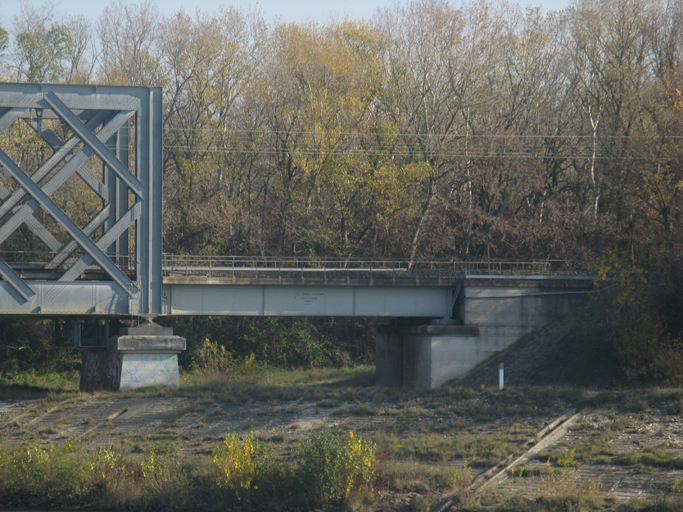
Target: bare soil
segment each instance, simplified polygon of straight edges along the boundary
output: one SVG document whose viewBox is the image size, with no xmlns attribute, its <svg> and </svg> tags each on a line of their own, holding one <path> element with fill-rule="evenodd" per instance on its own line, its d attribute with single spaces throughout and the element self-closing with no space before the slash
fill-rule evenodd
<svg viewBox="0 0 683 512">
<path fill-rule="evenodd" d="M 289 458 L 303 436 L 320 426 L 345 429 L 375 440 L 381 464 L 394 477 L 378 482 L 377 510 L 454 510 L 466 503 L 494 505 L 521 497 L 531 498 L 564 493 L 593 494 L 616 504 L 633 500 L 678 496 L 683 482 L 683 390 L 618 390 L 621 377 L 600 330 L 597 314 L 589 307 L 528 337 L 475 369 L 467 378 L 435 390 L 403 390 L 373 387 L 374 369 L 364 369 L 343 378 L 284 384 L 258 378 L 217 380 L 202 384 L 185 379 L 179 390 L 143 390 L 131 393 L 68 393 L 48 395 L 30 390 L 0 390 L 0 439 L 5 450 L 31 444 L 63 443 L 75 437 L 93 449 L 116 442 L 129 453 L 142 453 L 154 444 L 173 443 L 183 455 L 207 458 L 228 432 L 255 433 L 273 448 L 276 457 Z M 475 482 L 465 490 L 431 483 L 426 476 L 437 471 L 469 467 Z M 505 362 L 507 388 L 498 391 L 498 362 Z M 407 477 L 396 477 L 406 467 Z"/>
<path fill-rule="evenodd" d="M 252 428 L 285 459 L 302 436 L 319 426 L 339 427 L 377 440 L 382 465 L 426 470 L 471 467 L 472 476 L 483 475 L 466 494 L 470 500 L 493 504 L 522 496 L 528 497 L 557 492 L 560 486 L 571 486 L 564 491 L 590 492 L 622 502 L 637 498 L 657 498 L 675 494 L 683 477 L 683 393 L 678 391 L 606 392 L 512 386 L 504 391 L 448 387 L 437 391 L 404 393 L 367 387 L 329 388 L 318 395 L 292 399 L 278 397 L 230 402 L 216 397 L 170 396 L 122 396 L 108 393 L 80 394 L 43 398 L 18 396 L 0 402 L 0 434 L 5 450 L 37 442 L 42 444 L 63 443 L 76 436 L 93 449 L 111 445 L 114 439 L 129 453 L 144 452 L 153 444 L 173 443 L 184 454 L 207 458 L 227 433 L 233 431 L 248 433 Z M 463 495 L 462 491 L 453 499 L 454 490 L 418 483 L 379 483 L 382 505 L 390 510 L 412 510 L 419 502 L 456 509 Z M 545 428 L 557 418 L 571 415 L 577 410 L 581 411 L 573 423 L 551 438 Z M 557 468 L 557 461 L 573 449 L 575 460 L 570 468 Z"/>
</svg>

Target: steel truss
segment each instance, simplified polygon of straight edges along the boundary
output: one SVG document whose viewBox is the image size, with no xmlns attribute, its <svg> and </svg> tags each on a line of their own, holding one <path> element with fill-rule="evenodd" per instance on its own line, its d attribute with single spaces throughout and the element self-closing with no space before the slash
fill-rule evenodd
<svg viewBox="0 0 683 512">
<path fill-rule="evenodd" d="M 0 250 L 7 251 L 0 254 L 0 314 L 83 314 L 156 316 L 161 312 L 162 288 L 161 266 L 162 258 L 162 93 L 160 88 L 23 84 L 0 84 L 0 163 L 6 175 L 0 177 Z M 58 205 L 55 195 L 68 180 L 71 187 L 76 179 L 81 179 L 97 197 L 98 211 L 85 222 Z M 42 249 L 40 257 L 29 258 L 29 264 L 16 258 L 16 241 L 28 238 Z M 33 139 L 36 148 L 27 159 L 25 147 L 20 152 L 13 138 Z"/>
</svg>

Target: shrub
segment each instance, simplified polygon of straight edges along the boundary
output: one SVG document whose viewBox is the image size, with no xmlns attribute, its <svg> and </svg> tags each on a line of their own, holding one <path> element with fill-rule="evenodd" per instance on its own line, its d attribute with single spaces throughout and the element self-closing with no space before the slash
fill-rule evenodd
<svg viewBox="0 0 683 512">
<path fill-rule="evenodd" d="M 177 448 L 171 444 L 163 446 L 155 445 L 144 459 L 140 463 L 140 469 L 144 482 L 145 489 L 152 494 L 167 495 L 166 488 L 173 485 L 173 482 L 178 479 L 181 474 L 180 467 L 180 460 Z"/>
<path fill-rule="evenodd" d="M 237 360 L 241 361 L 253 354 L 261 365 L 288 369 L 301 368 L 339 367 L 373 363 L 375 343 L 371 329 L 372 319 L 314 318 L 301 318 L 245 317 L 241 318 L 217 317 L 175 317 L 173 323 L 174 332 L 187 338 L 188 350 L 179 355 L 179 363 L 185 367 L 197 362 L 200 351 L 206 338 L 223 347 Z"/>
<path fill-rule="evenodd" d="M 48 499 L 58 501 L 72 501 L 77 499 L 87 486 L 89 475 L 87 460 L 74 450 L 74 443 L 70 442 L 61 446 L 52 445 L 48 448 L 41 448 L 37 443 L 31 448 L 19 449 L 11 453 L 6 452 L 0 448 L 0 497 L 7 496 L 12 496 L 17 499 L 29 502 L 35 499 Z"/>
<path fill-rule="evenodd" d="M 198 352 L 194 361 L 194 366 L 198 369 L 206 372 L 221 371 L 225 371 L 234 368 L 236 362 L 232 354 L 226 350 L 225 346 L 213 343 L 207 338 Z"/>
<path fill-rule="evenodd" d="M 240 440 L 239 435 L 235 433 L 228 434 L 222 444 L 217 447 L 214 453 L 214 463 L 218 469 L 218 474 L 216 481 L 219 487 L 233 490 L 239 499 L 248 498 L 252 490 L 258 489 L 254 482 L 258 475 L 262 465 L 262 448 L 255 438 L 254 430 L 244 440 Z"/>
<path fill-rule="evenodd" d="M 3 380 L 12 385 L 13 378 L 20 381 L 15 383 L 21 385 L 22 375 L 27 372 L 41 375 L 77 371 L 81 360 L 80 352 L 74 347 L 55 347 L 53 341 L 53 334 L 54 322 L 47 320 L 19 319 L 1 319 L 0 324 L 0 371 L 3 375 Z"/>
<path fill-rule="evenodd" d="M 537 489 L 537 500 L 546 510 L 591 510 L 599 507 L 603 500 L 603 496 L 600 491 L 598 485 L 591 480 L 582 480 L 580 467 L 575 458 L 575 447 L 565 452 L 557 459 L 555 467 L 551 467 L 549 459 L 547 463 L 547 471 L 541 478 L 541 482 Z"/>
<path fill-rule="evenodd" d="M 212 343 L 209 339 L 205 339 L 204 344 L 195 357 L 193 367 L 207 375 L 226 374 L 231 375 L 238 374 L 250 376 L 256 376 L 261 370 L 253 354 L 240 361 L 230 352 L 224 346 L 217 343 Z"/>
<path fill-rule="evenodd" d="M 0 502 L 6 500 L 32 508 L 48 499 L 52 507 L 70 507 L 88 504 L 109 509 L 122 509 L 128 507 L 138 507 L 143 503 L 154 503 L 160 506 L 180 492 L 176 485 L 181 474 L 176 448 L 154 449 L 140 461 L 131 461 L 122 453 L 115 440 L 108 446 L 100 448 L 90 455 L 75 441 L 73 440 L 63 445 L 42 447 L 37 443 L 29 448 L 22 448 L 9 453 L 0 448 Z"/>
<path fill-rule="evenodd" d="M 683 262 L 672 262 L 661 272 L 647 273 L 641 269 L 625 265 L 613 256 L 603 264 L 598 282 L 604 285 L 599 301 L 607 326 L 607 335 L 613 346 L 615 355 L 629 379 L 635 383 L 648 384 L 658 384 L 678 387 L 683 386 L 683 326 L 680 313 L 683 306 Z"/>
<path fill-rule="evenodd" d="M 305 502 L 318 505 L 340 503 L 346 499 L 353 490 L 359 490 L 365 486 L 370 486 L 375 476 L 376 446 L 370 441 L 364 441 L 361 436 L 354 436 L 353 431 L 343 438 L 334 435 L 330 430 L 324 429 L 312 433 L 304 440 L 298 454 L 299 466 L 297 472 Z"/>
</svg>

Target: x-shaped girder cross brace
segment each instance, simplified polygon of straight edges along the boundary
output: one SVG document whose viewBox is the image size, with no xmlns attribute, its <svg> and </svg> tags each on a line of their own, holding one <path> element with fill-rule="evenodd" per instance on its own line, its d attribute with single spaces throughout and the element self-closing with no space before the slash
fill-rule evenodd
<svg viewBox="0 0 683 512">
<path fill-rule="evenodd" d="M 79 245 L 85 254 L 62 275 L 60 281 L 74 281 L 91 263 L 96 263 L 132 297 L 138 293 L 137 286 L 128 277 L 105 253 L 109 246 L 140 217 L 144 186 L 106 146 L 105 142 L 125 124 L 136 111 L 99 111 L 85 122 L 72 112 L 53 91 L 44 94 L 45 109 L 49 109 L 67 126 L 72 130 L 73 135 L 64 143 L 51 131 L 41 125 L 31 124 L 38 135 L 53 148 L 54 152 L 30 177 L 0 148 L 0 163 L 21 187 L 11 193 L 0 185 L 0 221 L 5 221 L 0 228 L 0 245 L 23 223 L 53 251 L 58 253 L 44 268 L 55 268 L 65 262 Z M 107 187 L 86 167 L 86 160 L 93 155 L 98 156 L 136 196 L 135 204 L 124 214 L 95 242 L 90 237 L 112 214 L 112 205 L 108 204 L 81 230 L 49 196 L 76 172 L 106 203 L 108 195 Z M 35 297 L 35 291 L 5 262 L 0 259 L 0 274 L 27 301 Z M 64 246 L 33 216 L 33 212 L 41 207 L 71 236 L 72 241 Z M 10 108 L 0 112 L 0 134 L 4 131 L 28 109 L 22 108 Z M 21 201 L 28 196 L 28 201 L 21 205 Z"/>
</svg>

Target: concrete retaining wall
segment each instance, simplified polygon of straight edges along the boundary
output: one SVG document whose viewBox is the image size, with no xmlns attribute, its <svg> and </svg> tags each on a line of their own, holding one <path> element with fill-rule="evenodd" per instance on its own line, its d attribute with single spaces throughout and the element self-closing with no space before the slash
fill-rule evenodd
<svg viewBox="0 0 683 512">
<path fill-rule="evenodd" d="M 457 306 L 462 325 L 422 325 L 382 326 L 377 329 L 377 385 L 435 388 L 452 379 L 463 377 L 474 367 L 494 354 L 508 347 L 526 334 L 539 329 L 568 314 L 575 308 L 584 303 L 594 283 L 588 278 L 539 278 L 535 277 L 506 279 L 499 277 L 467 279 Z"/>
</svg>

